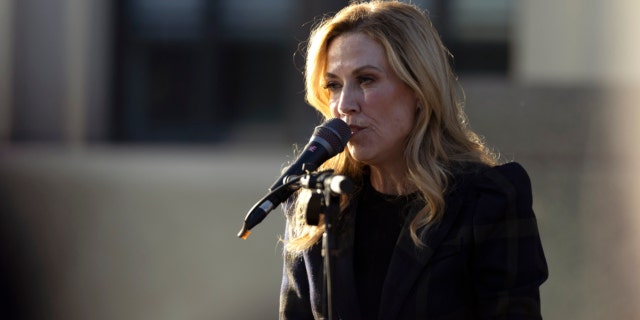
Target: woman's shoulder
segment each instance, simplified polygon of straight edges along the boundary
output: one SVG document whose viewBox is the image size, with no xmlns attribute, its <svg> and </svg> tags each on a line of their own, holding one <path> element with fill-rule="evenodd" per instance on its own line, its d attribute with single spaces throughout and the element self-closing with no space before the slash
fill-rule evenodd
<svg viewBox="0 0 640 320">
<path fill-rule="evenodd" d="M 485 164 L 476 164 L 468 165 L 463 169 L 453 175 L 454 190 L 460 191 L 464 189 L 469 190 L 473 190 L 477 196 L 491 196 L 497 199 L 512 201 L 516 199 L 521 203 L 525 205 L 531 205 L 532 201 L 531 190 L 531 182 L 528 174 L 522 165 L 516 162 L 511 162 L 503 164 L 492 166 Z"/>
<path fill-rule="evenodd" d="M 459 189 L 457 200 L 463 200 L 474 218 L 474 223 L 483 224 L 491 224 L 499 221 L 529 218 L 533 216 L 532 206 L 533 202 L 530 179 L 528 173 L 519 163 L 513 162 L 494 166 L 482 165 L 466 173 L 464 179 L 464 186 Z"/>
<path fill-rule="evenodd" d="M 522 165 L 516 162 L 512 162 L 487 168 L 481 172 L 476 181 L 476 185 L 479 189 L 496 190 L 494 189 L 500 190 L 505 193 L 518 193 L 520 197 L 531 193 L 531 182 L 528 174 Z"/>
<path fill-rule="evenodd" d="M 488 186 L 493 184 L 495 187 L 499 185 L 505 187 L 509 185 L 519 186 L 523 185 L 530 186 L 530 179 L 528 174 L 522 165 L 516 162 L 511 162 L 492 166 L 484 163 L 472 163 L 459 166 L 452 170 L 452 180 L 455 184 L 468 183 L 472 183 L 481 186 Z"/>
</svg>

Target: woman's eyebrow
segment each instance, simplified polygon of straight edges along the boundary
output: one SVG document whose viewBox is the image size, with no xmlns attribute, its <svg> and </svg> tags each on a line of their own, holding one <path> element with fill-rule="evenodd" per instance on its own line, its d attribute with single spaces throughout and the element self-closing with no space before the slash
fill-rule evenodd
<svg viewBox="0 0 640 320">
<path fill-rule="evenodd" d="M 365 65 L 355 69 L 350 73 L 355 74 L 357 74 L 368 69 L 374 69 L 374 70 L 379 72 L 383 72 L 383 70 L 373 65 Z M 338 76 L 330 72 L 326 72 L 325 75 L 326 78 L 338 78 Z"/>
</svg>

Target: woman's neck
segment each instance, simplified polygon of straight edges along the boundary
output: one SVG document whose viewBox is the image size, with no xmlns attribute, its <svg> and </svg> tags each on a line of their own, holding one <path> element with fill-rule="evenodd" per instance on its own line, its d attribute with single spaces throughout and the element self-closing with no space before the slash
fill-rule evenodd
<svg viewBox="0 0 640 320">
<path fill-rule="evenodd" d="M 404 195 L 409 194 L 415 191 L 416 187 L 411 183 L 407 177 L 406 172 L 403 168 L 397 168 L 387 169 L 370 166 L 370 179 L 372 187 L 377 191 L 383 194 L 394 195 Z"/>
</svg>

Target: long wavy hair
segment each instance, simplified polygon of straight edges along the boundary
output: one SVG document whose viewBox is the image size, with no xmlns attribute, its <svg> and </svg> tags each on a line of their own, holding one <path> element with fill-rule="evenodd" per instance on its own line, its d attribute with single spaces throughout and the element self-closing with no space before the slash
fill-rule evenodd
<svg viewBox="0 0 640 320">
<path fill-rule="evenodd" d="M 332 40 L 343 34 L 357 32 L 365 34 L 382 45 L 392 69 L 416 94 L 420 108 L 405 146 L 404 159 L 407 168 L 406 179 L 417 188 L 420 199 L 426 204 L 415 216 L 410 225 L 410 234 L 416 246 L 424 246 L 420 234 L 421 228 L 433 221 L 439 220 L 445 212 L 444 196 L 447 189 L 452 166 L 470 162 L 494 165 L 497 158 L 484 144 L 480 137 L 470 129 L 463 108 L 464 96 L 450 65 L 451 55 L 442 43 L 437 32 L 425 13 L 414 5 L 395 1 L 354 2 L 341 10 L 332 17 L 324 18 L 313 28 L 307 45 L 305 75 L 306 101 L 327 119 L 332 117 L 329 104 L 329 92 L 323 88 L 327 62 L 327 49 Z M 305 211 L 310 193 L 301 191 L 293 205 L 293 214 L 288 215 L 285 248 L 290 253 L 299 253 L 309 248 L 321 238 L 325 225 L 310 226 L 305 223 Z M 366 167 L 352 158 L 348 152 L 343 152 L 323 164 L 323 168 L 332 168 L 336 173 L 348 176 L 361 183 Z M 347 204 L 346 198 L 341 205 L 344 209 Z"/>
</svg>

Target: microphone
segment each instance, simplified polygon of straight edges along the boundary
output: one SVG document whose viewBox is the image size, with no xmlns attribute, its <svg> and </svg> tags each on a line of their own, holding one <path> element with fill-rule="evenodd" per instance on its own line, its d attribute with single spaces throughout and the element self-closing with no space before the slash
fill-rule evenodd
<svg viewBox="0 0 640 320">
<path fill-rule="evenodd" d="M 247 239 L 251 229 L 261 222 L 267 215 L 281 203 L 291 196 L 297 188 L 290 187 L 289 181 L 285 181 L 289 177 L 294 176 L 298 176 L 305 173 L 305 169 L 316 168 L 326 161 L 344 150 L 347 143 L 351 136 L 351 131 L 348 125 L 339 118 L 333 118 L 326 121 L 322 124 L 316 127 L 309 141 L 300 155 L 275 182 L 269 189 L 269 193 L 252 207 L 245 218 L 243 226 L 238 235 L 241 239 Z"/>
</svg>

